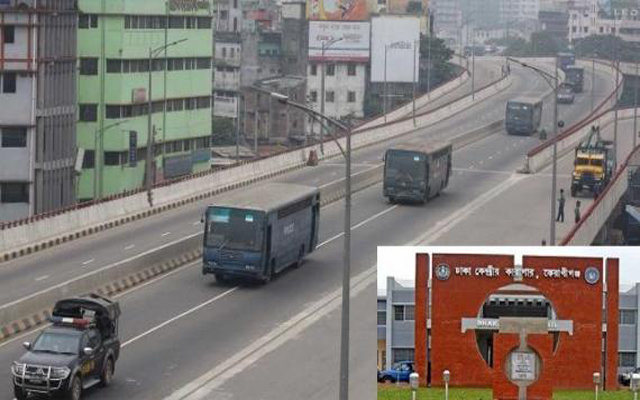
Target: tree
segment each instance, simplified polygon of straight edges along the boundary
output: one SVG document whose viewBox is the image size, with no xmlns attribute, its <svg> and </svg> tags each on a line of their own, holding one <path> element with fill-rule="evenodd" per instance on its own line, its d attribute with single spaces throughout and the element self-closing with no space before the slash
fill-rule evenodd
<svg viewBox="0 0 640 400">
<path fill-rule="evenodd" d="M 430 75 L 430 87 L 433 88 L 455 77 L 455 68 L 449 63 L 454 53 L 451 49 L 447 47 L 442 39 L 433 37 L 429 41 L 429 37 L 425 35 L 421 35 L 420 46 L 420 70 L 419 87 L 421 91 L 426 91 L 427 87 L 427 76 Z M 432 68 L 430 74 L 426 73 L 428 68 Z M 429 66 L 429 51 L 431 64 Z"/>
<path fill-rule="evenodd" d="M 640 48 L 637 44 L 630 42 L 624 42 L 621 38 L 611 35 L 592 35 L 585 38 L 576 40 L 574 47 L 577 56 L 587 58 L 593 57 L 602 59 L 613 60 L 617 57 L 620 61 L 635 62 L 639 55 Z"/>
<path fill-rule="evenodd" d="M 213 132 L 212 139 L 213 145 L 219 146 L 232 145 L 236 144 L 235 129 L 235 125 L 234 120 L 230 119 L 231 118 L 214 117 L 213 124 Z"/>
<path fill-rule="evenodd" d="M 509 42 L 508 46 L 503 53 L 507 56 L 519 57 L 526 56 L 530 56 L 530 48 L 529 43 L 525 40 L 521 38 L 517 37 L 518 38 L 512 38 Z"/>
</svg>

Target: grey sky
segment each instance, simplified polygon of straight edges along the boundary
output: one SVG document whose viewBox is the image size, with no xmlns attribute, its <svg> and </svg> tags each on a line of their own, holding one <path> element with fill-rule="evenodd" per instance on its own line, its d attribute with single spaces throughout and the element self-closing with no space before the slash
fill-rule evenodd
<svg viewBox="0 0 640 400">
<path fill-rule="evenodd" d="M 446 253 L 499 254 L 516 255 L 516 262 L 524 255 L 576 256 L 589 257 L 620 258 L 621 289 L 625 289 L 640 281 L 640 247 L 527 247 L 523 246 L 515 247 L 482 247 L 452 246 L 446 247 L 442 246 L 422 247 L 398 247 L 380 246 L 377 253 L 378 289 L 386 289 L 386 276 L 393 276 L 397 279 L 414 282 L 415 268 L 415 253 Z"/>
</svg>

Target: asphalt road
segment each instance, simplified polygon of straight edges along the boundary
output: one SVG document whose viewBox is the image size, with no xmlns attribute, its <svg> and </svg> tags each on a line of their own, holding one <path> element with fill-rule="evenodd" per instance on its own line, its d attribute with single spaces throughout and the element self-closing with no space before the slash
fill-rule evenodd
<svg viewBox="0 0 640 400">
<path fill-rule="evenodd" d="M 113 387 L 103 390 L 91 390 L 87 399 L 133 398 L 138 399 L 197 398 L 195 389 L 202 390 L 203 399 L 274 399 L 291 398 L 325 399 L 337 393 L 338 369 L 339 290 L 342 273 L 342 201 L 322 209 L 321 244 L 302 268 L 288 271 L 266 286 L 240 285 L 221 285 L 201 276 L 198 263 L 175 271 L 119 297 L 123 311 L 120 330 L 124 345 Z M 352 272 L 354 287 L 352 307 L 351 396 L 357 399 L 374 398 L 376 387 L 373 379 L 375 335 L 374 309 L 376 249 L 377 245 L 400 245 L 412 243 L 429 231 L 439 232 L 476 200 L 505 182 L 537 139 L 507 136 L 501 132 L 454 152 L 454 167 L 457 172 L 445 193 L 424 206 L 389 205 L 381 196 L 381 187 L 377 185 L 355 194 L 353 203 Z M 93 246 L 84 246 L 80 241 L 61 247 L 68 250 L 58 254 L 58 263 L 76 257 L 95 260 L 85 266 L 66 263 L 68 268 L 89 269 L 122 256 L 125 246 L 134 244 L 131 254 L 201 229 L 195 224 L 203 205 L 199 204 L 142 221 L 138 224 L 114 229 L 92 237 Z M 535 94 L 547 91 L 545 84 L 532 72 L 513 68 L 516 80 L 513 86 L 487 104 L 481 104 L 460 115 L 401 139 L 418 140 L 425 137 L 451 137 L 502 116 L 505 100 L 518 94 Z M 339 158 L 315 168 L 304 168 L 278 180 L 306 181 L 310 178 L 328 181 L 339 178 L 342 170 Z M 32 334 L 0 344 L 0 373 L 0 381 L 9 382 L 8 365 L 22 352 L 19 342 L 33 338 Z M 366 147 L 353 160 L 360 169 L 378 162 L 386 145 Z M 566 121 L 577 120 L 589 107 L 569 107 L 561 114 Z M 37 259 L 58 252 L 54 250 L 23 259 L 37 265 Z M 9 387 L 0 392 L 0 399 L 12 399 Z M 16 283 L 6 283 L 1 275 L 2 289 L 12 290 Z M 19 268 L 9 264 L 9 268 L 0 268 L 20 276 Z M 604 88 L 606 73 L 598 76 Z M 489 172 L 479 171 L 480 161 Z M 48 263 L 47 268 L 59 268 L 58 264 Z"/>
<path fill-rule="evenodd" d="M 156 251 L 161 247 L 187 236 L 199 233 L 203 229 L 199 223 L 201 212 L 212 200 L 205 200 L 183 207 L 83 238 L 43 251 L 0 264 L 0 306 L 4 305 L 79 276 L 130 258 L 145 252 Z M 338 163 L 342 161 L 338 158 L 321 163 L 317 168 L 310 168 L 275 178 L 274 180 L 296 182 L 319 186 L 341 179 L 344 175 L 344 167 Z M 379 163 L 385 144 L 354 153 L 353 174 L 371 167 L 370 163 Z M 477 60 L 478 80 L 486 84 L 493 80 L 490 71 L 495 68 L 495 61 L 481 62 Z M 460 119 L 451 119 L 442 128 L 451 129 L 460 123 Z M 463 95 L 465 88 L 461 92 L 455 91 L 446 96 L 449 101 Z M 419 135 L 429 134 L 429 129 L 418 130 Z M 472 129 L 473 124 L 461 124 L 466 129 Z"/>
</svg>

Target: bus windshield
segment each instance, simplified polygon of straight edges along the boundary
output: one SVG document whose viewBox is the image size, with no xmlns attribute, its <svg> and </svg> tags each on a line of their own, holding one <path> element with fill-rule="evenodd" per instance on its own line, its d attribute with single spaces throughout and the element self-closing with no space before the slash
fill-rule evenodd
<svg viewBox="0 0 640 400">
<path fill-rule="evenodd" d="M 425 179 L 426 170 L 424 162 L 426 158 L 425 154 L 415 152 L 399 151 L 390 151 L 387 153 L 386 166 L 386 171 L 388 176 L 392 178 L 398 178 L 405 176 L 413 180 L 421 181 Z"/>
<path fill-rule="evenodd" d="M 264 219 L 264 213 L 259 211 L 217 207 L 208 208 L 207 215 L 207 226 L 206 231 L 205 246 L 221 249 L 244 250 L 257 251 L 261 250 L 262 236 L 262 223 Z"/>
<path fill-rule="evenodd" d="M 508 110 L 507 114 L 508 118 L 522 119 L 526 119 L 531 117 L 533 108 L 530 104 L 514 103 L 508 103 L 507 110 Z"/>
</svg>

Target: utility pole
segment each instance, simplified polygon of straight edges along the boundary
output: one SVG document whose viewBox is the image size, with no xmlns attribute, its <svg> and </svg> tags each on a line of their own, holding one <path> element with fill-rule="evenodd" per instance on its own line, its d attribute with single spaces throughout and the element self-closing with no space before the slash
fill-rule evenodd
<svg viewBox="0 0 640 400">
<path fill-rule="evenodd" d="M 387 83 L 387 58 L 388 46 L 389 45 L 385 44 L 384 61 L 384 80 L 383 111 L 385 124 L 387 121 L 387 98 L 388 94 Z"/>
<path fill-rule="evenodd" d="M 637 137 L 638 133 L 637 128 L 637 118 L 638 96 L 638 86 L 639 82 L 638 78 L 639 66 L 639 60 L 640 59 L 636 58 L 635 65 L 635 69 L 634 102 L 634 113 L 633 136 L 633 148 L 636 148 Z"/>
<path fill-rule="evenodd" d="M 416 125 L 416 120 L 415 118 L 416 110 L 416 58 L 417 50 L 418 52 L 419 41 L 414 41 L 414 47 L 413 70 L 413 75 L 412 98 L 412 116 L 414 128 Z"/>
<path fill-rule="evenodd" d="M 236 101 L 236 133 L 236 163 L 239 163 L 239 152 L 240 122 L 240 98 L 238 97 Z"/>
<path fill-rule="evenodd" d="M 550 223 L 550 240 L 549 245 L 554 246 L 556 245 L 556 228 L 555 224 L 556 214 L 556 197 L 557 175 L 557 150 L 558 128 L 558 104 L 557 100 L 558 90 L 558 58 L 556 53 L 554 67 L 555 72 L 554 93 L 554 128 L 553 151 L 552 180 L 551 208 Z"/>
<path fill-rule="evenodd" d="M 475 51 L 476 53 L 475 44 L 475 23 L 474 25 L 472 39 L 473 44 L 472 45 L 472 101 L 476 100 L 475 99 Z"/>
<path fill-rule="evenodd" d="M 595 55 L 594 53 L 592 60 L 592 71 L 591 82 L 592 86 L 591 91 L 591 110 L 593 113 L 594 108 L 594 104 L 595 86 Z"/>
</svg>

